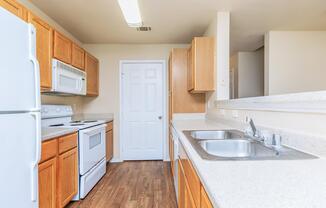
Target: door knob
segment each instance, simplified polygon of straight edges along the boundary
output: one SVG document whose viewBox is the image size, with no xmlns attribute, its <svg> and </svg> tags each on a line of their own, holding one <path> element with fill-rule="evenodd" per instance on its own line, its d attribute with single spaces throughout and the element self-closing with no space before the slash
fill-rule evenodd
<svg viewBox="0 0 326 208">
<path fill-rule="evenodd" d="M 158 116 L 158 119 L 161 120 L 162 118 L 162 116 Z"/>
</svg>

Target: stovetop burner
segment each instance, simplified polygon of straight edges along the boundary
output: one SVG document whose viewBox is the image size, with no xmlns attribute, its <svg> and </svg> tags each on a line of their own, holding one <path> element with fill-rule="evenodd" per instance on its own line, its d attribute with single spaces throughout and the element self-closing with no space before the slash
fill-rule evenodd
<svg viewBox="0 0 326 208">
<path fill-rule="evenodd" d="M 52 124 L 54 125 L 50 125 L 50 127 L 57 127 L 64 126 L 64 124 Z"/>
</svg>

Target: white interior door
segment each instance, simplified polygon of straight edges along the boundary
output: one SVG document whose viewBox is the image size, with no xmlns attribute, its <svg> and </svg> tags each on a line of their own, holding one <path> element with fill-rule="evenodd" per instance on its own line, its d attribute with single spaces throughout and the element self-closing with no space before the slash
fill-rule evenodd
<svg viewBox="0 0 326 208">
<path fill-rule="evenodd" d="M 129 62 L 122 64 L 122 100 L 122 129 L 123 146 L 122 148 L 124 160 L 159 160 L 163 159 L 163 99 L 163 62 Z"/>
</svg>

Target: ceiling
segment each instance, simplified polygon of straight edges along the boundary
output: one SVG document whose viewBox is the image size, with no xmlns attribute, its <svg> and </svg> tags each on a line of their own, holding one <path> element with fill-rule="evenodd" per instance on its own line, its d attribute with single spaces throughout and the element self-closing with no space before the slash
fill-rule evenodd
<svg viewBox="0 0 326 208">
<path fill-rule="evenodd" d="M 145 26 L 151 26 L 153 31 L 147 32 L 138 32 L 133 28 L 129 28 L 124 20 L 122 13 L 116 0 L 32 0 L 30 1 L 42 10 L 66 29 L 83 43 L 189 43 L 192 37 L 202 35 L 216 14 L 216 11 L 231 11 L 231 34 L 230 38 L 231 44 L 231 53 L 238 51 L 249 51 L 257 49 L 263 42 L 263 35 L 266 31 L 273 30 L 326 30 L 326 0 L 207 0 L 139 0 L 140 7 L 142 16 Z"/>
</svg>

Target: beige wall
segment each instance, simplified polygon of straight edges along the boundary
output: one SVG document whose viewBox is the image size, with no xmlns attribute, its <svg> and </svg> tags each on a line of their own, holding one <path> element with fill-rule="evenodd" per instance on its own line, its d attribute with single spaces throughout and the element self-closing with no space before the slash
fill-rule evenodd
<svg viewBox="0 0 326 208">
<path fill-rule="evenodd" d="M 326 81 L 325 83 L 326 72 L 325 68 L 326 62 L 325 56 L 326 52 L 326 31 L 271 31 L 266 34 L 265 39 L 265 81 L 266 79 L 265 88 L 265 94 L 270 95 L 290 93 L 312 91 L 326 90 Z"/>
<path fill-rule="evenodd" d="M 95 98 L 83 98 L 83 113 L 113 113 L 115 122 L 114 125 L 114 153 L 115 159 L 119 159 L 120 154 L 119 149 L 119 131 L 120 91 L 119 68 L 119 64 L 120 60 L 166 60 L 166 64 L 167 64 L 169 53 L 172 48 L 176 48 L 189 47 L 185 44 L 176 44 L 178 45 L 162 44 L 146 45 L 140 44 L 87 44 L 83 46 L 100 60 L 100 95 Z"/>
<path fill-rule="evenodd" d="M 234 98 L 240 98 L 251 97 L 264 96 L 264 49 L 262 48 L 258 50 L 251 52 L 239 52 L 234 55 L 230 58 L 230 70 L 233 70 L 234 76 L 234 82 L 232 87 L 234 91 Z"/>
</svg>

